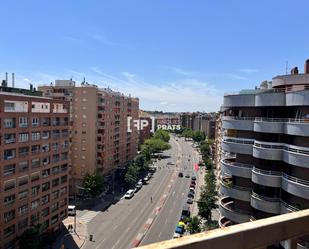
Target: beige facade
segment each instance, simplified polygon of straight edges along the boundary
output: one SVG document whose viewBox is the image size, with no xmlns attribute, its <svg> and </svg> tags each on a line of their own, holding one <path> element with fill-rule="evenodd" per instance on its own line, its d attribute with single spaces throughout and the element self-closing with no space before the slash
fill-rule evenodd
<svg viewBox="0 0 309 249">
<path fill-rule="evenodd" d="M 59 229 L 62 221 L 67 215 L 68 188 L 69 150 L 69 119 L 68 102 L 42 97 L 34 96 L 37 92 L 28 91 L 26 95 L 16 93 L 18 89 L 3 87 L 0 93 L 0 133 L 1 137 L 0 156 L 1 173 L 0 178 L 1 187 L 0 196 L 0 248 L 15 248 L 17 243 L 16 238 L 22 234 L 28 227 L 42 223 L 44 232 L 53 232 Z"/>
<path fill-rule="evenodd" d="M 92 173 L 97 171 L 104 175 L 111 174 L 115 169 L 125 167 L 126 164 L 136 156 L 138 145 L 138 133 L 132 122 L 131 126 L 132 132 L 128 132 L 127 118 L 130 117 L 134 120 L 138 120 L 139 100 L 108 89 L 101 89 L 94 85 L 84 83 L 80 86 L 75 86 L 75 82 L 65 81 L 57 81 L 55 85 L 38 87 L 46 95 L 61 99 L 65 98 L 71 101 L 71 112 L 70 116 L 71 124 L 71 154 L 72 162 L 70 186 L 71 193 L 75 193 L 75 189 L 82 189 L 82 180 L 86 173 Z"/>
</svg>

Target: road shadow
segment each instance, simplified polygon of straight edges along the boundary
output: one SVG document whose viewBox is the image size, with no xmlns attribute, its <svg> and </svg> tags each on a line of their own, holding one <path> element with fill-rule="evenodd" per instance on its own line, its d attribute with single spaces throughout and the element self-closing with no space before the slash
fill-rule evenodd
<svg viewBox="0 0 309 249">
<path fill-rule="evenodd" d="M 46 246 L 45 249 L 57 249 L 61 248 L 62 244 L 64 245 L 64 249 L 77 249 L 81 248 L 77 245 L 72 236 L 67 228 L 68 227 L 63 226 L 62 229 L 61 233 L 56 237 L 55 241 L 52 246 Z"/>
</svg>

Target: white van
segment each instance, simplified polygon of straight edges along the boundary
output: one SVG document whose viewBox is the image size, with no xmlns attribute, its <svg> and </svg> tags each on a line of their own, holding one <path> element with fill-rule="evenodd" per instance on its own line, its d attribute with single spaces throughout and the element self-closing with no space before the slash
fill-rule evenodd
<svg viewBox="0 0 309 249">
<path fill-rule="evenodd" d="M 76 206 L 74 205 L 68 205 L 68 215 L 71 216 L 75 216 L 76 214 Z"/>
</svg>

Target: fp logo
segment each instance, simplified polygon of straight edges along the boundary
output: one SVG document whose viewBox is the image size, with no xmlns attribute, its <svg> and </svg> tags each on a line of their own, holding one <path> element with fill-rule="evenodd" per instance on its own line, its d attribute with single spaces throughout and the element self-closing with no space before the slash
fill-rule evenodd
<svg viewBox="0 0 309 249">
<path fill-rule="evenodd" d="M 146 119 L 141 119 L 143 120 L 138 119 L 134 119 L 133 121 L 132 117 L 127 117 L 127 132 L 132 132 L 131 126 L 132 120 L 133 122 L 133 127 L 137 128 L 137 130 L 142 130 L 150 125 L 148 120 Z M 150 131 L 153 133 L 154 133 L 155 125 L 155 119 L 154 117 L 150 117 L 152 126 Z"/>
</svg>

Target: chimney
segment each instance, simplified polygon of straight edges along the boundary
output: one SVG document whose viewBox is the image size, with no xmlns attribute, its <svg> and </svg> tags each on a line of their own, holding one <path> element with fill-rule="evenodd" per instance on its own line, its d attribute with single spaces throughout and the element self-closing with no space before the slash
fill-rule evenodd
<svg viewBox="0 0 309 249">
<path fill-rule="evenodd" d="M 5 76 L 6 74 L 5 78 L 6 86 L 8 85 L 8 73 L 6 71 Z"/>
<path fill-rule="evenodd" d="M 12 86 L 14 89 L 15 81 L 15 75 L 16 74 L 12 73 Z"/>
<path fill-rule="evenodd" d="M 291 74 L 292 75 L 297 75 L 298 73 L 298 67 L 294 67 L 293 69 L 292 67 Z"/>
<path fill-rule="evenodd" d="M 305 67 L 304 72 L 305 74 L 309 74 L 309 59 L 307 59 L 305 63 Z"/>
</svg>

